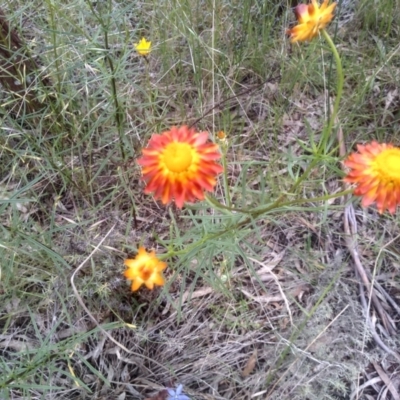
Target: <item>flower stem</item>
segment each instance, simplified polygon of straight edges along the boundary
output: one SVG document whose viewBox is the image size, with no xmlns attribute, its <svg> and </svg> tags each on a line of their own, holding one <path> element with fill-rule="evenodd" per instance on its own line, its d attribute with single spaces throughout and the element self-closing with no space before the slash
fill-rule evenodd
<svg viewBox="0 0 400 400">
<path fill-rule="evenodd" d="M 334 43 L 330 36 L 325 29 L 322 29 L 322 34 L 327 42 L 330 48 L 335 59 L 337 72 L 337 77 L 336 96 L 332 113 L 330 116 L 329 121 L 327 126 L 323 132 L 323 137 L 321 143 L 321 147 L 324 149 L 326 146 L 327 141 L 331 134 L 334 123 L 338 113 L 340 101 L 343 93 L 344 77 L 341 60 L 340 56 Z"/>
<path fill-rule="evenodd" d="M 226 201 L 226 205 L 231 208 L 231 200 L 229 188 L 228 177 L 228 168 L 226 156 L 227 154 L 228 146 L 227 142 L 222 144 L 221 149 L 222 147 L 222 156 L 223 174 L 224 188 Z"/>
<path fill-rule="evenodd" d="M 108 15 L 105 20 L 99 11 L 97 13 L 91 1 L 87 0 L 87 3 L 93 15 L 99 23 L 103 30 L 104 38 L 104 47 L 105 59 L 109 66 L 110 72 L 110 79 L 111 87 L 112 99 L 114 103 L 114 115 L 116 124 L 119 136 L 119 143 L 121 156 L 123 160 L 125 160 L 124 141 L 124 112 L 123 108 L 119 102 L 118 97 L 115 69 L 112 57 L 110 53 L 109 40 L 108 33 L 110 22 L 110 17 L 113 5 L 111 0 L 108 1 Z"/>
<path fill-rule="evenodd" d="M 228 211 L 246 214 L 251 214 L 250 216 L 229 226 L 228 228 L 222 229 L 214 233 L 207 234 L 199 240 L 188 245 L 188 246 L 181 250 L 170 249 L 167 253 L 160 255 L 161 260 L 167 259 L 174 256 L 184 255 L 197 248 L 206 242 L 215 240 L 227 233 L 242 228 L 250 223 L 264 214 L 269 213 L 275 209 L 282 209 L 286 207 L 297 206 L 307 203 L 313 203 L 321 201 L 325 201 L 336 198 L 342 197 L 353 192 L 352 188 L 343 191 L 328 195 L 321 196 L 313 198 L 306 198 L 291 200 L 283 202 L 285 195 L 280 196 L 275 202 L 263 208 L 252 210 L 246 210 L 231 208 L 230 209 L 226 206 L 220 203 L 216 199 L 209 195 L 206 195 L 206 199 L 213 207 L 226 210 Z"/>
<path fill-rule="evenodd" d="M 331 50 L 333 54 L 336 63 L 337 75 L 337 81 L 336 96 L 334 105 L 332 113 L 329 118 L 328 124 L 324 128 L 322 134 L 322 138 L 317 150 L 318 154 L 326 149 L 327 142 L 332 132 L 333 126 L 338 113 L 340 101 L 343 93 L 344 78 L 342 65 L 340 56 L 333 41 L 325 29 L 322 29 L 321 31 Z M 319 161 L 319 157 L 315 157 L 308 166 L 305 171 L 295 183 L 293 186 L 291 191 L 294 192 L 299 186 L 308 176 L 311 171 Z"/>
<path fill-rule="evenodd" d="M 260 216 L 277 208 L 288 207 L 298 205 L 309 202 L 326 201 L 335 198 L 341 197 L 351 193 L 353 193 L 353 189 L 349 189 L 329 195 L 321 196 L 314 198 L 304 198 L 286 201 L 287 202 L 282 202 L 282 197 L 281 197 L 271 205 L 268 206 L 263 209 L 259 209 L 252 213 L 252 218 L 256 218 Z"/>
</svg>

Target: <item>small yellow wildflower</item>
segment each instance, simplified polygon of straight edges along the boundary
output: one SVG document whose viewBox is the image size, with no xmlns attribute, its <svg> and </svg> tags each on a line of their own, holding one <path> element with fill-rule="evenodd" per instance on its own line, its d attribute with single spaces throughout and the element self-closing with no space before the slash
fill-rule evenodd
<svg viewBox="0 0 400 400">
<path fill-rule="evenodd" d="M 147 252 L 144 247 L 140 247 L 137 256 L 133 259 L 126 259 L 124 263 L 127 268 L 124 273 L 124 275 L 127 279 L 132 281 L 131 290 L 136 291 L 144 284 L 148 289 L 153 290 L 154 285 L 163 286 L 165 281 L 162 272 L 168 265 L 164 262 L 160 261 L 155 254 L 154 250 L 150 253 Z"/>
<path fill-rule="evenodd" d="M 134 46 L 138 54 L 142 56 L 147 56 L 151 51 L 151 41 L 147 41 L 146 38 L 142 37 L 142 39 L 138 42 L 140 43 L 135 43 Z"/>
</svg>

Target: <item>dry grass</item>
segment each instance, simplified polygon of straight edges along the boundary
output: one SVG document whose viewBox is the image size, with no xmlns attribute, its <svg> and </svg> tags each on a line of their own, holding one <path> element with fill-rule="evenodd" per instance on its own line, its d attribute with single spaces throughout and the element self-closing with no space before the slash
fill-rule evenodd
<svg viewBox="0 0 400 400">
<path fill-rule="evenodd" d="M 234 0 L 213 5 L 208 2 L 88 2 L 76 0 L 63 4 L 50 0 L 40 3 L 33 0 L 16 6 L 11 1 L 4 5 L 5 17 L 28 47 L 17 56 L 31 58 L 40 67 L 29 72 L 32 83 L 16 94 L 3 86 L 0 146 L 0 257 L 0 399 L 145 399 L 181 382 L 190 399 L 395 399 L 400 386 L 398 347 L 399 216 L 379 216 L 373 208 L 363 211 L 355 201 L 358 253 L 369 278 L 386 290 L 378 296 L 389 319 L 383 320 L 361 290 L 343 229 L 344 199 L 312 200 L 342 191 L 336 136 L 329 140 L 314 169 L 294 194 L 289 191 L 316 156 L 311 144 L 319 142 L 327 113 L 327 100 L 334 98 L 334 68 L 331 72 L 329 52 L 317 41 L 305 46 L 290 46 L 284 33 L 292 17 L 288 4 Z M 339 25 L 335 39 L 345 67 L 345 94 L 338 114 L 347 147 L 372 139 L 399 144 L 400 117 L 398 24 L 399 6 L 386 0 L 372 12 L 367 1 L 361 0 L 350 23 Z M 276 200 L 282 193 L 307 202 L 281 207 L 248 220 L 245 215 L 211 207 L 205 201 L 180 209 L 162 206 L 144 193 L 135 159 L 152 133 L 184 122 L 213 133 L 222 129 L 229 135 L 228 178 L 231 200 L 238 208 L 257 209 Z M 169 254 L 166 288 L 132 294 L 122 275 L 124 259 L 135 253 L 139 245 Z M 136 55 L 132 46 L 143 34 L 156 45 L 147 63 Z M 214 194 L 223 203 L 227 196 L 222 181 Z M 22 107 L 32 96 L 38 103 L 31 109 Z M 375 333 L 387 348 L 378 344 Z"/>
</svg>

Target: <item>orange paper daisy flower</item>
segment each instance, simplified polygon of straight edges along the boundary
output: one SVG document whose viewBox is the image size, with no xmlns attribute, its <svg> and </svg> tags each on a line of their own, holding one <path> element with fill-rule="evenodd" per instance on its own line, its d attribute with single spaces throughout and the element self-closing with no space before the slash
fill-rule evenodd
<svg viewBox="0 0 400 400">
<path fill-rule="evenodd" d="M 144 247 L 140 247 L 137 256 L 133 259 L 127 259 L 123 262 L 127 268 L 124 273 L 124 276 L 128 279 L 132 281 L 131 290 L 136 291 L 144 284 L 148 289 L 153 290 L 154 285 L 163 286 L 165 281 L 162 272 L 167 266 L 166 262 L 161 262 L 156 256 L 154 250 L 150 253 L 147 252 Z"/>
<path fill-rule="evenodd" d="M 204 192 L 213 190 L 216 184 L 216 175 L 224 170 L 216 161 L 221 157 L 217 144 L 207 143 L 208 132 L 196 132 L 194 128 L 190 128 L 186 126 L 172 128 L 160 134 L 154 134 L 149 141 L 147 148 L 143 149 L 143 156 L 137 161 L 142 167 L 143 178 L 147 183 L 144 193 L 154 193 L 154 197 L 161 200 L 164 205 L 175 199 L 177 207 L 182 208 L 184 203 L 204 199 Z"/>
<path fill-rule="evenodd" d="M 369 144 L 357 146 L 358 153 L 351 153 L 344 163 L 350 170 L 344 181 L 350 183 L 355 183 L 356 187 L 354 191 L 355 195 L 362 196 L 362 205 L 366 207 L 376 202 L 379 213 L 383 213 L 387 208 L 390 213 L 394 213 L 398 204 L 400 204 L 400 149 L 390 144 L 380 144 L 374 141 Z"/>
<path fill-rule="evenodd" d="M 324 0 L 320 7 L 316 0 L 311 0 L 311 4 L 299 4 L 294 11 L 299 24 L 292 28 L 287 30 L 287 34 L 289 34 L 292 42 L 303 41 L 307 41 L 311 40 L 318 35 L 319 31 L 325 28 L 330 23 L 334 16 L 333 12 L 336 6 L 335 2 L 328 6 L 329 0 Z"/>
</svg>

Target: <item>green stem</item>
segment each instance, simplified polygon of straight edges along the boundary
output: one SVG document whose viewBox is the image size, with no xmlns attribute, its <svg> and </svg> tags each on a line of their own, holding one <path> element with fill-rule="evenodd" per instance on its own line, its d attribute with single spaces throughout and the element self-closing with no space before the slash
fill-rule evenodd
<svg viewBox="0 0 400 400">
<path fill-rule="evenodd" d="M 108 33 L 106 29 L 104 31 L 104 37 L 106 53 L 106 58 L 108 62 L 111 74 L 111 85 L 112 97 L 114 102 L 115 112 L 115 119 L 118 131 L 121 155 L 122 159 L 125 160 L 125 153 L 123 145 L 124 136 L 123 125 L 124 113 L 118 99 L 117 84 L 116 86 L 115 71 L 113 61 L 111 57 L 109 52 Z"/>
<path fill-rule="evenodd" d="M 314 198 L 303 198 L 299 199 L 291 200 L 284 202 L 282 201 L 289 195 L 285 194 L 282 195 L 271 204 L 263 208 L 257 209 L 243 209 L 225 205 L 219 202 L 213 195 L 207 194 L 205 196 L 206 201 L 214 208 L 223 211 L 227 211 L 231 214 L 232 212 L 246 214 L 250 215 L 254 218 L 258 217 L 265 213 L 273 210 L 273 209 L 310 202 L 320 201 L 324 201 L 335 198 L 347 195 L 354 192 L 350 189 L 341 192 L 330 195 L 321 196 Z"/>
<path fill-rule="evenodd" d="M 119 102 L 118 97 L 117 86 L 115 76 L 115 70 L 112 58 L 110 54 L 109 44 L 108 39 L 108 30 L 109 20 L 107 26 L 103 25 L 104 35 L 105 48 L 106 52 L 106 58 L 108 62 L 111 74 L 111 87 L 115 110 L 115 119 L 118 131 L 119 136 L 120 150 L 122 159 L 125 160 L 124 141 L 124 132 L 123 127 L 124 113 L 122 108 Z M 112 6 L 113 8 L 112 0 L 109 0 L 109 12 L 111 16 Z"/>
<path fill-rule="evenodd" d="M 332 113 L 330 116 L 328 123 L 324 129 L 323 129 L 321 142 L 318 148 L 318 155 L 321 150 L 324 151 L 326 148 L 327 142 L 332 132 L 333 126 L 338 113 L 340 101 L 343 93 L 344 77 L 341 59 L 334 43 L 329 35 L 325 29 L 322 29 L 322 33 L 330 48 L 334 57 L 336 63 L 337 75 L 337 81 L 336 96 L 334 105 Z M 315 166 L 319 162 L 319 158 L 315 157 L 311 162 L 301 177 L 297 180 L 293 186 L 291 191 L 294 192 L 299 186 L 308 176 L 310 172 Z"/>
<path fill-rule="evenodd" d="M 281 197 L 271 205 L 261 210 L 257 210 L 251 214 L 253 219 L 273 210 L 273 209 L 297 205 L 309 202 L 323 201 L 344 196 L 353 192 L 352 188 L 347 190 L 343 191 L 331 195 L 323 196 L 318 197 L 309 199 L 301 199 L 291 200 L 286 202 L 280 203 Z"/>
<path fill-rule="evenodd" d="M 337 72 L 337 77 L 336 96 L 335 100 L 332 114 L 330 116 L 328 124 L 326 128 L 323 132 L 323 137 L 321 143 L 321 147 L 324 149 L 326 145 L 327 141 L 330 136 L 338 113 L 340 101 L 343 93 L 344 77 L 341 60 L 340 56 L 335 45 L 333 41 L 325 29 L 322 29 L 322 34 L 327 42 L 330 48 L 335 59 Z"/>
<path fill-rule="evenodd" d="M 225 193 L 226 203 L 228 207 L 231 207 L 231 200 L 229 188 L 228 177 L 228 171 L 227 158 L 226 158 L 228 146 L 227 144 L 224 144 L 220 147 L 222 147 L 222 157 L 223 173 L 224 189 Z"/>
<path fill-rule="evenodd" d="M 93 15 L 97 20 L 102 28 L 104 33 L 104 38 L 105 58 L 109 66 L 111 74 L 110 82 L 111 84 L 112 99 L 113 99 L 115 111 L 115 119 L 118 131 L 119 137 L 119 141 L 121 156 L 124 161 L 125 159 L 125 153 L 123 145 L 124 136 L 123 127 L 124 117 L 124 113 L 123 109 L 120 104 L 118 98 L 117 86 L 115 76 L 115 70 L 112 58 L 110 54 L 109 42 L 108 37 L 108 31 L 111 17 L 111 13 L 113 5 L 111 0 L 109 0 L 108 7 L 109 16 L 108 21 L 105 22 L 100 12 L 96 12 L 91 0 L 87 0 L 87 3 Z"/>
<path fill-rule="evenodd" d="M 161 260 L 167 259 L 174 256 L 184 255 L 208 241 L 215 240 L 228 232 L 239 229 L 252 222 L 256 218 L 275 209 L 280 208 L 312 202 L 323 201 L 344 196 L 353 192 L 354 190 L 350 189 L 330 195 L 307 199 L 299 199 L 288 201 L 284 203 L 279 203 L 283 199 L 283 195 L 272 204 L 262 209 L 250 211 L 230 208 L 218 202 L 216 199 L 212 198 L 211 204 L 215 206 L 215 203 L 218 203 L 220 208 L 227 210 L 249 214 L 251 214 L 251 216 L 233 226 L 227 228 L 205 236 L 198 241 L 181 250 L 171 250 L 166 253 L 159 256 Z M 211 199 L 207 196 L 207 200 Z"/>
</svg>

